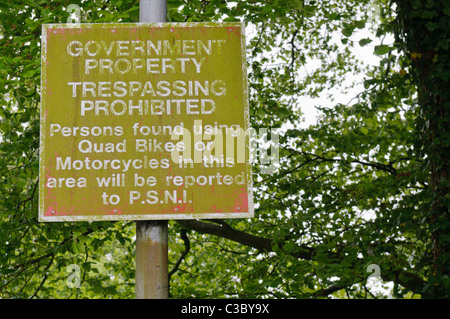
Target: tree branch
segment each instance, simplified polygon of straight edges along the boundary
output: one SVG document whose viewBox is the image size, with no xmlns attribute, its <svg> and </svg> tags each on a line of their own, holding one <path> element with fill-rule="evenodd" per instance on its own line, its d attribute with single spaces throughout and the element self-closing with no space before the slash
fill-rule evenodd
<svg viewBox="0 0 450 319">
<path fill-rule="evenodd" d="M 178 259 L 173 268 L 169 273 L 168 275 L 169 281 L 170 283 L 171 276 L 178 270 L 181 263 L 185 258 L 188 253 L 189 253 L 190 249 L 190 242 L 188 236 L 187 238 L 187 233 L 185 229 L 182 229 L 180 235 L 181 238 L 184 242 L 185 249 L 184 250 Z"/>
<path fill-rule="evenodd" d="M 214 220 L 215 224 L 197 220 L 177 220 L 178 223 L 185 227 L 196 231 L 200 233 L 213 235 L 225 238 L 259 250 L 263 252 L 271 252 L 277 247 L 282 248 L 283 243 L 279 243 L 267 238 L 253 235 L 246 232 L 234 229 L 223 221 L 219 225 L 217 220 Z M 315 249 L 310 247 L 302 246 L 297 245 L 297 249 L 289 254 L 297 258 L 311 260 L 315 253 Z M 330 252 L 330 258 L 337 258 L 334 254 Z"/>
<path fill-rule="evenodd" d="M 263 237 L 259 237 L 233 228 L 228 225 L 224 226 L 225 225 L 214 224 L 209 222 L 205 222 L 196 220 L 178 220 L 177 222 L 186 228 L 194 230 L 200 233 L 214 235 L 226 238 L 244 245 L 255 248 L 262 251 L 272 251 L 272 240 Z"/>
<path fill-rule="evenodd" d="M 256 236 L 233 228 L 224 221 L 213 220 L 215 223 L 196 220 L 178 220 L 176 221 L 184 227 L 196 231 L 203 234 L 208 234 L 225 238 L 239 243 L 243 245 L 257 249 L 263 252 L 272 252 L 277 247 L 282 249 L 284 242 L 277 242 L 268 238 Z M 412 273 L 402 270 L 397 270 L 395 273 L 391 271 L 385 271 L 382 275 L 382 279 L 388 281 L 393 281 L 414 292 L 421 292 L 425 284 L 424 280 Z M 301 245 L 297 245 L 296 249 L 288 254 L 300 259 L 309 260 L 313 260 L 317 249 Z M 336 284 L 324 289 L 322 289 L 314 293 L 315 296 L 325 296 L 358 282 L 361 282 L 367 278 L 361 277 L 355 281 L 348 283 Z M 341 259 L 340 254 L 329 251 L 328 258 L 332 261 L 339 262 Z M 358 262 L 362 265 L 362 259 Z M 357 264 L 352 266 L 357 268 Z M 285 238 L 287 241 L 289 238 Z"/>
</svg>

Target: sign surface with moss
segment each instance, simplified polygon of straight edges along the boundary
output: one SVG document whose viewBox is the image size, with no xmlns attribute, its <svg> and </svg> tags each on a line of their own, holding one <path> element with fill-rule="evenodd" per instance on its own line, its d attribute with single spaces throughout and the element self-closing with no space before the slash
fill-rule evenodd
<svg viewBox="0 0 450 319">
<path fill-rule="evenodd" d="M 249 115 L 248 110 L 244 29 L 240 23 L 207 23 L 157 24 L 140 23 L 136 24 L 57 24 L 43 25 L 42 48 L 42 78 L 39 221 L 119 220 L 172 219 L 249 217 L 253 216 L 251 169 L 249 162 Z"/>
</svg>

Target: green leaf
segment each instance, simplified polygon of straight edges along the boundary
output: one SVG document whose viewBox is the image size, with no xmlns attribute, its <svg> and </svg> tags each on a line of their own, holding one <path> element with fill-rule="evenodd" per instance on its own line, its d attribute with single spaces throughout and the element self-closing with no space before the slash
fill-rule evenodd
<svg viewBox="0 0 450 319">
<path fill-rule="evenodd" d="M 363 20 L 359 20 L 354 22 L 356 28 L 360 29 L 364 29 L 366 23 L 367 22 Z"/>
<path fill-rule="evenodd" d="M 377 55 L 382 55 L 386 54 L 392 50 L 392 48 L 390 46 L 386 45 L 376 45 L 374 49 L 374 53 Z"/>
<path fill-rule="evenodd" d="M 330 14 L 328 18 L 331 20 L 338 20 L 340 19 L 340 15 L 338 13 L 334 12 Z"/>
<path fill-rule="evenodd" d="M 372 42 L 372 40 L 368 38 L 364 38 L 360 40 L 358 41 L 360 42 L 358 42 L 361 47 L 362 45 L 362 47 L 367 45 L 368 44 Z"/>
<path fill-rule="evenodd" d="M 360 127 L 361 132 L 365 135 L 369 134 L 368 133 L 368 129 L 364 127 Z"/>
<path fill-rule="evenodd" d="M 277 111 L 278 115 L 281 117 L 285 118 L 291 115 L 291 113 L 288 109 L 284 108 L 279 108 Z"/>
<path fill-rule="evenodd" d="M 342 34 L 346 37 L 350 37 L 353 33 L 354 29 L 354 27 L 347 27 L 342 30 Z"/>
<path fill-rule="evenodd" d="M 447 16 L 450 16 L 450 6 L 448 6 L 444 8 L 443 11 Z"/>
</svg>

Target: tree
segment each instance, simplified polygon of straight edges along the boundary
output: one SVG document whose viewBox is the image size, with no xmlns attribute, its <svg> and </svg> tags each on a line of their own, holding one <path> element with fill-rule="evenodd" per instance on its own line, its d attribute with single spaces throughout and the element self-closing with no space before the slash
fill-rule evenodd
<svg viewBox="0 0 450 319">
<path fill-rule="evenodd" d="M 387 297 L 368 286 L 371 265 L 378 266 L 383 283 L 392 285 L 392 295 L 397 298 L 426 297 L 448 297 L 448 92 L 448 31 L 449 5 L 443 1 L 318 1 L 284 0 L 272 1 L 169 0 L 168 21 L 243 21 L 254 30 L 247 47 L 252 127 L 257 128 L 278 128 L 280 161 L 275 174 L 263 174 L 264 163 L 258 162 L 254 165 L 255 218 L 251 220 L 199 220 L 170 222 L 170 293 L 173 298 L 205 297 L 274 298 L 362 298 Z M 1 37 L 0 136 L 0 295 L 4 298 L 89 297 L 133 298 L 134 294 L 134 222 L 101 222 L 41 224 L 37 222 L 37 199 L 39 134 L 40 24 L 67 22 L 69 1 L 22 1 L 0 2 Z M 138 3 L 125 1 L 70 1 L 81 8 L 83 22 L 134 22 L 138 20 Z M 314 99 L 325 95 L 330 104 L 317 107 L 321 115 L 317 123 L 305 128 L 301 126 L 304 98 Z M 370 46 L 379 58 L 375 66 L 355 59 L 352 49 Z M 353 74 L 363 74 L 362 83 L 347 80 Z M 341 90 L 345 95 L 345 101 L 336 101 Z M 371 30 L 370 37 L 361 30 Z"/>
<path fill-rule="evenodd" d="M 431 297 L 449 298 L 450 284 L 449 278 L 450 272 L 449 259 L 450 255 L 449 228 L 450 223 L 449 204 L 449 178 L 450 170 L 449 161 L 450 147 L 448 129 L 450 125 L 449 109 L 450 105 L 450 96 L 447 90 L 450 86 L 449 57 L 448 51 L 450 42 L 449 37 L 448 24 L 450 13 L 450 4 L 445 1 L 397 1 L 398 6 L 399 34 L 400 41 L 403 45 L 402 49 L 409 55 L 411 67 L 411 74 L 418 89 L 418 103 L 421 111 L 417 119 L 417 128 L 419 135 L 416 144 L 419 153 L 424 160 L 421 169 L 429 172 L 428 187 L 424 194 L 426 198 L 422 204 L 421 210 L 424 221 L 429 225 L 427 235 L 431 237 L 430 246 L 426 248 L 430 255 L 427 260 L 432 265 L 424 295 Z"/>
</svg>

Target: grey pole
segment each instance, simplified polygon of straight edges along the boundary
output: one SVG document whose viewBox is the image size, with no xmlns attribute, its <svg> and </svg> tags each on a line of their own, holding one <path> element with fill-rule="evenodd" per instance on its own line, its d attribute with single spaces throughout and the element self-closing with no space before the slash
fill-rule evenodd
<svg viewBox="0 0 450 319">
<path fill-rule="evenodd" d="M 139 18 L 140 22 L 167 22 L 167 0 L 140 0 L 140 14 Z"/>
<path fill-rule="evenodd" d="M 168 221 L 136 221 L 136 256 L 135 299 L 168 299 Z M 139 18 L 140 22 L 167 22 L 167 0 L 140 0 L 140 13 Z"/>
<path fill-rule="evenodd" d="M 136 221 L 136 254 L 135 299 L 168 299 L 168 225 L 167 221 Z"/>
</svg>

